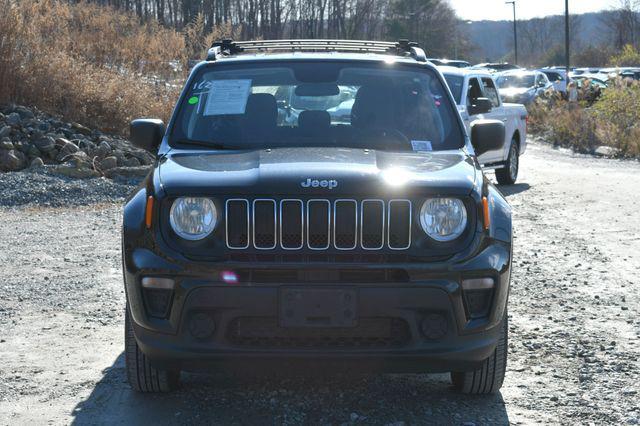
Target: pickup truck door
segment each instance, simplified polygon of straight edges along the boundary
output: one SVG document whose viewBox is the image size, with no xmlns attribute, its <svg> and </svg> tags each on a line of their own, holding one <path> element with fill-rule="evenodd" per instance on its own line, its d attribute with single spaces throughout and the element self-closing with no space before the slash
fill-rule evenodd
<svg viewBox="0 0 640 426">
<path fill-rule="evenodd" d="M 493 108 L 489 113 L 476 116 L 479 118 L 490 119 L 502 121 L 505 125 L 505 138 L 509 138 L 513 130 L 508 128 L 514 124 L 508 122 L 507 116 L 494 82 L 491 77 L 482 76 L 479 80 L 481 84 L 482 96 L 487 98 L 492 102 Z M 479 156 L 479 162 L 482 164 L 487 164 L 505 161 L 504 154 L 504 144 L 503 147 L 497 150 L 489 151 Z"/>
</svg>

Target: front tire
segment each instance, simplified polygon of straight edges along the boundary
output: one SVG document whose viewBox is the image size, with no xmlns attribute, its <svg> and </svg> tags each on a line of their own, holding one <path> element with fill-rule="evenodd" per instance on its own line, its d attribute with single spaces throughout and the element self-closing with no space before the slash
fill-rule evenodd
<svg viewBox="0 0 640 426">
<path fill-rule="evenodd" d="M 511 185 L 515 184 L 518 176 L 519 168 L 519 151 L 517 141 L 514 136 L 511 142 L 508 157 L 504 168 L 496 170 L 495 174 L 497 180 L 500 185 Z"/>
<path fill-rule="evenodd" d="M 125 320 L 125 361 L 128 381 L 132 389 L 137 392 L 146 393 L 165 393 L 174 390 L 178 387 L 180 372 L 167 370 L 157 369 L 150 364 L 148 359 L 140 349 L 135 338 L 133 328 L 130 311 L 127 305 Z"/>
<path fill-rule="evenodd" d="M 499 341 L 493 354 L 483 362 L 482 366 L 473 371 L 461 372 L 452 372 L 451 377 L 452 383 L 456 391 L 465 394 L 479 395 L 484 394 L 491 394 L 499 391 L 503 383 L 507 364 L 508 346 L 508 319 L 506 313 L 502 325 L 502 329 Z"/>
</svg>

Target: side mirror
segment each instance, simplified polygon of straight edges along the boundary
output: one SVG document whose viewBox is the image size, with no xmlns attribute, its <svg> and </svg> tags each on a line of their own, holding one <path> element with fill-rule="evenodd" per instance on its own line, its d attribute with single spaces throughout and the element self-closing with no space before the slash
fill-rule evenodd
<svg viewBox="0 0 640 426">
<path fill-rule="evenodd" d="M 496 120 L 477 120 L 471 124 L 471 141 L 477 156 L 489 151 L 498 150 L 504 146 L 505 138 L 505 127 L 503 122 Z"/>
<path fill-rule="evenodd" d="M 155 154 L 160 144 L 165 133 L 165 126 L 161 119 L 135 119 L 130 124 L 130 140 L 135 146 Z"/>
<path fill-rule="evenodd" d="M 488 98 L 479 97 L 472 101 L 472 104 L 468 111 L 470 115 L 484 114 L 490 112 L 494 106 Z"/>
</svg>

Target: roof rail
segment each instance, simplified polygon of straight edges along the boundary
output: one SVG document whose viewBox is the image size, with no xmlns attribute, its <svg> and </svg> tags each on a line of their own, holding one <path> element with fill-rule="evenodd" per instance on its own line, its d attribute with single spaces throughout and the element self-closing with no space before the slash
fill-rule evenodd
<svg viewBox="0 0 640 426">
<path fill-rule="evenodd" d="M 417 43 L 402 39 L 396 42 L 354 40 L 310 39 L 276 40 L 236 41 L 225 39 L 214 42 L 208 52 L 207 61 L 213 61 L 223 56 L 227 56 L 250 52 L 284 51 L 329 52 L 374 53 L 413 57 L 417 62 L 427 62 L 425 51 L 419 47 Z"/>
</svg>

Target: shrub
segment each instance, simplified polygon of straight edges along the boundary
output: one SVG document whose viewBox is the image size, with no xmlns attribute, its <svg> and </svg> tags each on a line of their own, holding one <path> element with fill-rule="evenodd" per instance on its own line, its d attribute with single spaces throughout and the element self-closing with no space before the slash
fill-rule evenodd
<svg viewBox="0 0 640 426">
<path fill-rule="evenodd" d="M 131 119 L 140 116 L 151 116 L 167 119 L 178 96 L 186 71 L 188 55 L 183 34 L 161 26 L 155 21 L 142 23 L 133 15 L 108 7 L 85 2 L 69 3 L 53 0 L 0 0 L 0 103 L 14 102 L 37 107 L 41 110 L 108 131 L 124 133 Z"/>
<path fill-rule="evenodd" d="M 617 79 L 605 90 L 599 101 L 593 105 L 593 115 L 598 124 L 598 133 L 603 145 L 614 147 L 624 156 L 631 156 L 640 157 L 640 85 L 637 81 Z"/>
<path fill-rule="evenodd" d="M 543 102 L 537 102 L 529 108 L 529 129 L 534 133 L 542 134 L 546 139 L 554 144 L 571 148 L 579 152 L 591 153 L 599 146 L 608 146 L 614 148 L 620 157 L 640 157 L 640 84 L 634 81 L 618 79 L 611 83 L 598 100 L 591 107 L 586 100 L 572 105 L 566 102 L 555 103 Z"/>
</svg>

